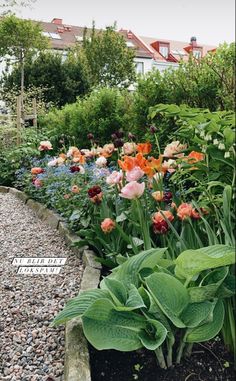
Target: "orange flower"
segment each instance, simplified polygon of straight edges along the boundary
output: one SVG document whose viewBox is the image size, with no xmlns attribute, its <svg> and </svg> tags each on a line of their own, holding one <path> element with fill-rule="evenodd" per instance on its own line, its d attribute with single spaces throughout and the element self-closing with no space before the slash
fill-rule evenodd
<svg viewBox="0 0 236 381">
<path fill-rule="evenodd" d="M 160 191 L 157 191 L 152 193 L 152 197 L 158 202 L 163 201 L 164 193 Z"/>
<path fill-rule="evenodd" d="M 189 160 L 190 159 L 191 159 L 191 163 L 192 163 L 204 160 L 205 156 L 204 154 L 199 152 L 193 151 L 188 155 Z"/>
<path fill-rule="evenodd" d="M 177 214 L 178 216 L 182 221 L 188 218 L 199 219 L 200 217 L 199 213 L 195 210 L 191 204 L 186 203 L 182 203 L 178 208 L 177 210 Z"/>
<path fill-rule="evenodd" d="M 35 167 L 31 169 L 31 174 L 34 175 L 40 174 L 44 172 L 44 169 L 40 167 Z"/>
<path fill-rule="evenodd" d="M 168 210 L 161 210 L 163 211 L 156 212 L 153 217 L 153 222 L 155 223 L 159 223 L 163 221 L 164 220 L 165 222 L 165 218 L 169 220 L 171 223 L 174 219 L 174 217 L 172 213 Z"/>
<path fill-rule="evenodd" d="M 60 156 L 59 157 L 63 159 L 64 160 L 68 159 L 67 158 L 66 154 L 62 153 L 58 155 Z"/>
<path fill-rule="evenodd" d="M 102 221 L 101 226 L 101 228 L 104 233 L 110 233 L 115 227 L 115 223 L 112 219 L 108 218 L 106 218 Z"/>
<path fill-rule="evenodd" d="M 152 146 L 150 142 L 145 142 L 147 143 L 139 143 L 137 146 L 137 150 L 138 152 L 144 154 L 142 155 L 146 155 L 150 153 L 151 152 Z"/>
<path fill-rule="evenodd" d="M 85 164 L 85 155 L 83 155 L 79 152 L 77 152 L 74 156 L 72 160 L 75 164 L 76 163 Z"/>
<path fill-rule="evenodd" d="M 123 171 L 130 171 L 136 166 L 138 166 L 135 161 L 135 158 L 133 157 L 128 156 L 124 156 L 123 161 L 119 160 L 118 159 L 118 163 L 120 167 Z"/>
</svg>

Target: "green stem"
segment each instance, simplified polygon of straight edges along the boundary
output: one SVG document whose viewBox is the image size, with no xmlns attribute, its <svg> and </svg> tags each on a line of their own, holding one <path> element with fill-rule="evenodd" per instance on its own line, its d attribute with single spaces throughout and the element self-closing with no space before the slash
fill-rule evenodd
<svg viewBox="0 0 236 381">
<path fill-rule="evenodd" d="M 193 343 L 188 343 L 190 344 L 187 344 L 185 352 L 185 356 L 187 357 L 191 357 L 193 347 Z"/>
<path fill-rule="evenodd" d="M 149 229 L 147 225 L 147 219 L 145 219 L 141 209 L 141 204 L 139 200 L 137 199 L 135 199 L 138 213 L 139 221 L 143 238 L 144 244 L 144 249 L 147 250 L 151 248 L 151 242 L 150 238 Z"/>
<path fill-rule="evenodd" d="M 166 363 L 162 349 L 161 345 L 160 347 L 155 350 L 155 352 L 159 366 L 163 369 L 167 369 Z"/>
<path fill-rule="evenodd" d="M 172 367 L 173 363 L 173 349 L 174 341 L 175 343 L 174 337 L 170 339 L 167 342 L 168 351 L 166 359 L 167 359 L 167 364 L 168 368 L 171 367 Z"/>
<path fill-rule="evenodd" d="M 157 147 L 159 155 L 160 157 L 161 153 L 159 142 L 156 134 L 154 134 Z"/>
<path fill-rule="evenodd" d="M 181 339 L 179 347 L 177 351 L 177 355 L 176 362 L 178 364 L 180 364 L 183 353 L 183 352 L 185 345 L 185 341 L 184 343 L 183 339 Z"/>
</svg>

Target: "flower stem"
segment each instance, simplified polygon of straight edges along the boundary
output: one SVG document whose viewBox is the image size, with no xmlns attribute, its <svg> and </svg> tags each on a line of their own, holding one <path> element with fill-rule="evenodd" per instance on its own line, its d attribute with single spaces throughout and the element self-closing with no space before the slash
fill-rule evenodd
<svg viewBox="0 0 236 381">
<path fill-rule="evenodd" d="M 163 369 L 167 369 L 166 363 L 162 349 L 161 345 L 160 347 L 155 350 L 155 352 L 159 366 Z"/>
</svg>

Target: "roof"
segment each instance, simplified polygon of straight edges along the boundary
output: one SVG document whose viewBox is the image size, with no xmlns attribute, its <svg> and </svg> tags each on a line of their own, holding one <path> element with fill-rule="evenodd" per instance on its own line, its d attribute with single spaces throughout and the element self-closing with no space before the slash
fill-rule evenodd
<svg viewBox="0 0 236 381">
<path fill-rule="evenodd" d="M 187 61 L 189 56 L 189 51 L 192 48 L 190 42 L 185 42 L 170 40 L 165 39 L 156 37 L 152 37 L 140 36 L 140 39 L 144 41 L 153 51 L 155 55 L 155 59 L 159 61 L 166 61 L 166 59 L 162 56 L 153 48 L 152 44 L 158 41 L 159 42 L 169 43 L 170 45 L 170 52 L 173 57 L 178 61 L 179 61 L 182 57 L 183 61 Z M 216 46 L 202 44 L 198 42 L 196 48 L 202 48 L 202 55 L 205 56 L 208 52 L 216 49 Z"/>
<path fill-rule="evenodd" d="M 52 49 L 64 50 L 69 48 L 73 46 L 77 42 L 79 38 L 83 39 L 84 30 L 87 29 L 88 37 L 93 29 L 90 28 L 82 27 L 65 24 L 63 24 L 61 19 L 61 22 L 49 22 L 39 21 L 44 33 L 55 33 L 57 38 L 50 38 Z M 134 49 L 136 57 L 150 58 L 150 60 L 153 56 L 148 47 L 134 34 L 129 30 L 122 30 L 118 31 L 124 38 L 129 48 Z M 97 28 L 96 30 L 98 33 L 99 31 Z M 59 20 L 58 18 L 53 20 Z"/>
</svg>

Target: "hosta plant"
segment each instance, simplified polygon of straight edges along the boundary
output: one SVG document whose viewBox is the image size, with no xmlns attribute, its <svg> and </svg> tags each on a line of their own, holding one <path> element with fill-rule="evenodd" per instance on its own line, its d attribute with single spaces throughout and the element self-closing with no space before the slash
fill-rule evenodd
<svg viewBox="0 0 236 381">
<path fill-rule="evenodd" d="M 128 259 L 122 264 L 114 269 L 112 273 L 103 279 L 99 289 L 84 291 L 68 302 L 64 309 L 57 315 L 52 324 L 57 325 L 65 322 L 75 317 L 81 317 L 86 338 L 97 350 L 114 349 L 122 351 L 132 351 L 144 347 L 155 352 L 158 363 L 163 369 L 172 366 L 174 361 L 179 364 L 183 355 L 190 355 L 194 343 L 206 341 L 215 337 L 221 329 L 224 321 L 224 305 L 223 300 L 234 293 L 234 278 L 229 273 L 229 266 L 235 262 L 234 251 L 231 247 L 224 245 L 214 245 L 196 250 L 187 250 L 183 252 L 173 261 L 165 259 L 165 248 L 150 249 L 142 252 Z"/>
</svg>

